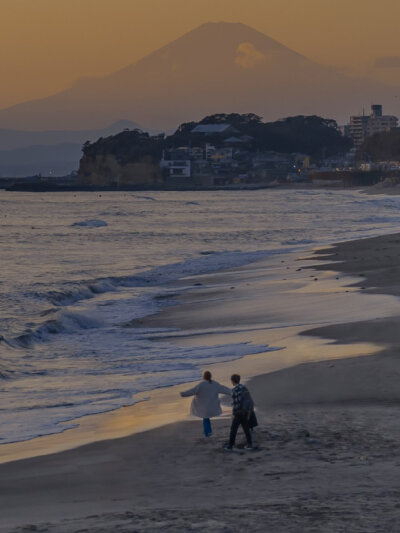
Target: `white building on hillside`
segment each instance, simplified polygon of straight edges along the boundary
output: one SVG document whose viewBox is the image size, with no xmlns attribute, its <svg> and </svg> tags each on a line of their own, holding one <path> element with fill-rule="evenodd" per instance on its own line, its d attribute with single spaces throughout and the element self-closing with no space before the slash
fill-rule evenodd
<svg viewBox="0 0 400 533">
<path fill-rule="evenodd" d="M 161 159 L 160 164 L 160 168 L 168 170 L 168 177 L 173 178 L 191 178 L 191 160 L 171 160 Z"/>
</svg>

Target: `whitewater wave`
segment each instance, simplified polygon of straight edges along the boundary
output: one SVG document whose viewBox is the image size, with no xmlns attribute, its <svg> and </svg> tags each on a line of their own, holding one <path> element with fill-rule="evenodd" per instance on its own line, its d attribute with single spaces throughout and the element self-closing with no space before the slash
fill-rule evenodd
<svg viewBox="0 0 400 533">
<path fill-rule="evenodd" d="M 142 196 L 136 195 L 134 196 L 133 197 L 137 199 L 141 199 L 153 201 L 159 201 L 155 198 L 150 196 L 148 196 L 140 195 Z"/>
<path fill-rule="evenodd" d="M 104 220 L 98 219 L 88 219 L 90 220 L 85 220 L 77 222 L 71 224 L 71 227 L 88 227 L 93 228 L 109 226 L 108 225 Z"/>
<path fill-rule="evenodd" d="M 39 342 L 47 342 L 53 335 L 61 333 L 75 333 L 80 330 L 101 327 L 105 325 L 91 314 L 87 314 L 67 308 L 81 301 L 88 300 L 107 293 L 115 292 L 124 287 L 135 288 L 156 287 L 175 280 L 208 273 L 229 268 L 236 267 L 260 260 L 271 255 L 286 252 L 286 249 L 274 250 L 244 253 L 240 252 L 217 252 L 211 251 L 201 252 L 199 257 L 182 262 L 160 266 L 141 273 L 137 275 L 105 278 L 71 284 L 60 290 L 41 293 L 36 291 L 34 295 L 37 299 L 47 299 L 54 307 L 43 311 L 40 317 L 47 319 L 34 327 L 27 328 L 24 332 L 12 337 L 4 338 L 3 342 L 16 349 L 29 349 Z M 168 297 L 159 294 L 150 296 L 160 304 L 170 305 L 172 297 L 169 293 Z M 144 316 L 149 310 L 148 302 L 145 297 L 139 304 L 143 311 L 139 316 Z M 131 301 L 129 311 L 131 319 L 133 314 L 133 304 Z"/>
<path fill-rule="evenodd" d="M 60 290 L 50 291 L 44 294 L 39 293 L 35 293 L 35 296 L 41 299 L 45 298 L 53 304 L 53 305 L 60 306 L 70 305 L 79 301 L 92 298 L 97 295 L 107 292 L 116 291 L 119 284 L 123 285 L 124 278 L 120 278 L 121 283 L 118 282 L 118 278 L 103 278 L 97 280 L 75 283 L 77 284 L 70 285 Z"/>
<path fill-rule="evenodd" d="M 62 333 L 75 333 L 80 330 L 102 327 L 102 323 L 96 318 L 81 312 L 62 310 L 64 311 L 56 310 L 52 313 L 52 317 L 33 329 L 28 329 L 23 333 L 11 339 L 4 338 L 0 339 L 10 347 L 18 349 L 30 349 L 35 343 L 47 341 L 51 335 Z"/>
<path fill-rule="evenodd" d="M 398 223 L 400 220 L 400 216 L 380 216 L 374 215 L 376 216 L 368 216 L 360 220 L 364 223 L 377 224 L 381 224 Z"/>
<path fill-rule="evenodd" d="M 249 264 L 275 254 L 286 253 L 288 249 L 280 249 L 245 253 L 241 252 L 221 252 L 207 251 L 199 253 L 200 257 L 177 263 L 168 264 L 135 274 L 126 276 L 102 278 L 69 284 L 62 289 L 50 291 L 43 293 L 35 292 L 34 296 L 41 299 L 45 298 L 56 306 L 63 306 L 70 305 L 79 301 L 90 299 L 100 294 L 115 291 L 120 287 L 137 287 L 158 286 L 181 278 L 200 275 Z"/>
<path fill-rule="evenodd" d="M 315 242 L 314 240 L 310 239 L 287 239 L 289 240 L 282 241 L 281 244 L 285 246 L 288 245 L 288 246 L 301 245 L 314 244 Z"/>
</svg>

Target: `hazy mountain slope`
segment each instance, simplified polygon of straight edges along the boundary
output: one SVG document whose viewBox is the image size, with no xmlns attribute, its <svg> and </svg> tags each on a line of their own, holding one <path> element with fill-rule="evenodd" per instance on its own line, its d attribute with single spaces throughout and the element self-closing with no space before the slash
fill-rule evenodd
<svg viewBox="0 0 400 533">
<path fill-rule="evenodd" d="M 26 129 L 62 127 L 66 129 L 97 128 L 114 121 L 122 116 L 151 128 L 171 128 L 186 120 L 197 119 L 214 112 L 256 112 L 268 120 L 295 114 L 318 114 L 344 120 L 349 114 L 358 112 L 363 106 L 375 101 L 384 104 L 388 112 L 395 113 L 394 102 L 397 89 L 373 81 L 352 79 L 335 70 L 315 63 L 264 35 L 242 24 L 222 23 L 209 23 L 201 26 L 132 65 L 103 78 L 82 80 L 70 89 L 48 98 L 25 103 L 0 111 L 0 128 L 12 127 Z"/>
</svg>

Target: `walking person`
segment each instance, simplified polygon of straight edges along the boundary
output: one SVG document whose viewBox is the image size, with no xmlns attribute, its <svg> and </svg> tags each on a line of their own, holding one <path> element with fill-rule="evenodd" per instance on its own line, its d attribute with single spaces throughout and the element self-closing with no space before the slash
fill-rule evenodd
<svg viewBox="0 0 400 533">
<path fill-rule="evenodd" d="M 191 405 L 191 414 L 203 419 L 203 428 L 205 437 L 210 437 L 212 434 L 212 428 L 210 418 L 221 415 L 222 411 L 219 399 L 219 394 L 231 395 L 232 391 L 226 387 L 213 380 L 211 372 L 205 371 L 203 374 L 203 381 L 202 381 L 194 387 L 186 391 L 180 393 L 182 397 L 194 396 Z"/>
<path fill-rule="evenodd" d="M 233 386 L 232 395 L 232 411 L 233 417 L 230 432 L 229 444 L 224 445 L 224 449 L 228 450 L 232 450 L 235 443 L 237 431 L 240 425 L 241 425 L 245 434 L 247 442 L 247 444 L 244 449 L 253 450 L 251 433 L 249 427 L 249 417 L 254 408 L 254 403 L 248 390 L 244 385 L 240 384 L 240 375 L 234 373 L 231 377 L 231 381 Z"/>
</svg>

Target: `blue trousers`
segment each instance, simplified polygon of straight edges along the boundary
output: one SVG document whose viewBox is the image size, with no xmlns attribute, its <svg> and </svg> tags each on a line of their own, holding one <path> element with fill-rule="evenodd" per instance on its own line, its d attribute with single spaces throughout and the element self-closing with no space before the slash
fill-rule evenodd
<svg viewBox="0 0 400 533">
<path fill-rule="evenodd" d="M 211 422 L 209 418 L 203 418 L 203 428 L 205 437 L 208 437 L 212 435 L 212 431 Z"/>
</svg>

